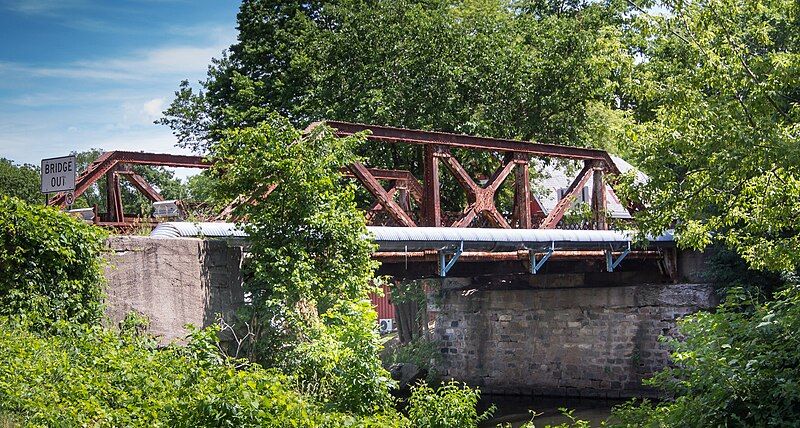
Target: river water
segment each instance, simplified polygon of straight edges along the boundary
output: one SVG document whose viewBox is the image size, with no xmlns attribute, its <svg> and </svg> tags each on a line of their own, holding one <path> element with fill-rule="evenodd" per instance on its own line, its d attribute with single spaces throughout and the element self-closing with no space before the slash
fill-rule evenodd
<svg viewBox="0 0 800 428">
<path fill-rule="evenodd" d="M 533 421 L 537 427 L 543 427 L 549 424 L 554 425 L 570 421 L 567 417 L 563 416 L 559 408 L 571 409 L 575 418 L 589 421 L 593 427 L 598 426 L 609 417 L 613 406 L 623 403 L 625 400 L 577 398 L 494 395 L 482 395 L 478 408 L 481 412 L 493 404 L 497 406 L 492 419 L 482 424 L 481 427 L 494 427 L 498 424 L 510 423 L 512 427 L 518 427 L 531 420 L 531 411 L 535 411 L 537 415 Z"/>
</svg>

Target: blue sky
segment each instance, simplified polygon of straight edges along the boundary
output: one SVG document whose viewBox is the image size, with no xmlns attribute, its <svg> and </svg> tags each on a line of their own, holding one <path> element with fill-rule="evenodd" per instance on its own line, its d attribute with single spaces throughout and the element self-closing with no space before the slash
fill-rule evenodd
<svg viewBox="0 0 800 428">
<path fill-rule="evenodd" d="M 152 123 L 171 100 L 181 79 L 195 82 L 203 78 L 211 58 L 218 55 L 236 39 L 235 18 L 239 2 L 230 0 L 158 0 L 114 1 L 70 0 L 0 0 L 0 156 L 22 163 L 38 164 L 42 158 L 59 156 L 92 148 L 182 153 L 187 151 L 174 147 L 175 139 L 168 128 Z"/>
</svg>

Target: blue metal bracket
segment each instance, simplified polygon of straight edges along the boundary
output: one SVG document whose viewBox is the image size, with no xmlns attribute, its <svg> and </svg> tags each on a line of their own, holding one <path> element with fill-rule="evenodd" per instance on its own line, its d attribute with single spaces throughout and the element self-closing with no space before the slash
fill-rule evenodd
<svg viewBox="0 0 800 428">
<path fill-rule="evenodd" d="M 613 259 L 612 250 L 606 250 L 606 266 L 608 272 L 613 272 L 615 268 L 617 268 L 621 262 L 631 251 L 630 241 L 628 242 L 627 247 L 617 258 L 616 260 Z"/>
<path fill-rule="evenodd" d="M 534 250 L 529 250 L 530 260 L 530 270 L 531 274 L 536 274 L 541 269 L 544 264 L 553 254 L 555 245 L 554 242 L 551 242 L 551 246 L 544 254 L 542 258 L 538 262 L 536 259 L 536 254 Z"/>
<path fill-rule="evenodd" d="M 460 256 L 463 252 L 463 248 L 464 246 L 463 241 L 461 241 L 459 247 L 453 254 L 452 258 L 448 262 L 446 259 L 446 253 L 444 249 L 439 251 L 439 276 L 444 278 L 454 265 Z"/>
</svg>

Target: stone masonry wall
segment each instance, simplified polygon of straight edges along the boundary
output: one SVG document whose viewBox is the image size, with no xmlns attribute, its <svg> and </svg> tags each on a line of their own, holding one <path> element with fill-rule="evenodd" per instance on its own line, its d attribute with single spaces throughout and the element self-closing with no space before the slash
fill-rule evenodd
<svg viewBox="0 0 800 428">
<path fill-rule="evenodd" d="M 629 286 L 528 289 L 516 290 L 447 289 L 442 293 L 434 336 L 440 342 L 443 360 L 441 370 L 444 375 L 481 387 L 484 392 L 541 395 L 610 397 L 651 396 L 656 392 L 642 386 L 640 381 L 668 364 L 668 352 L 665 345 L 658 340 L 659 336 L 675 334 L 675 319 L 699 309 L 712 307 L 715 303 L 712 287 L 706 285 L 688 284 L 658 284 Z"/>
<path fill-rule="evenodd" d="M 214 322 L 216 313 L 222 313 L 226 319 L 232 319 L 235 309 L 244 301 L 240 268 L 242 257 L 241 245 L 230 245 L 225 241 L 188 238 L 167 239 L 138 236 L 113 236 L 106 241 L 109 249 L 106 272 L 106 313 L 111 323 L 118 324 L 128 312 L 134 311 L 144 315 L 150 320 L 150 333 L 160 336 L 162 343 L 185 337 L 187 333 L 185 325 L 190 323 L 198 327 L 208 326 Z"/>
</svg>

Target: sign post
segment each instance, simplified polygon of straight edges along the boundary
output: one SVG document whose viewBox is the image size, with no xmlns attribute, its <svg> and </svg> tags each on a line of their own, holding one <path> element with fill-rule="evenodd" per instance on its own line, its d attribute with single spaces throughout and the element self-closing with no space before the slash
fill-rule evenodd
<svg viewBox="0 0 800 428">
<path fill-rule="evenodd" d="M 41 160 L 41 192 L 45 194 L 69 191 L 70 192 L 75 190 L 76 172 L 76 162 L 75 155 L 62 157 L 45 159 Z"/>
</svg>

